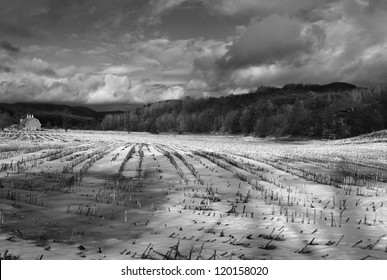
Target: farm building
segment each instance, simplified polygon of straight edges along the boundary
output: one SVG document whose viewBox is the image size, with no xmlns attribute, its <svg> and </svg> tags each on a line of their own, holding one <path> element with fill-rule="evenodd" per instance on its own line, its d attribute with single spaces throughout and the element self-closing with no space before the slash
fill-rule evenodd
<svg viewBox="0 0 387 280">
<path fill-rule="evenodd" d="M 20 120 L 19 129 L 24 130 L 32 131 L 41 130 L 41 124 L 39 120 L 32 115 L 30 115 L 28 114 L 26 118 Z"/>
</svg>

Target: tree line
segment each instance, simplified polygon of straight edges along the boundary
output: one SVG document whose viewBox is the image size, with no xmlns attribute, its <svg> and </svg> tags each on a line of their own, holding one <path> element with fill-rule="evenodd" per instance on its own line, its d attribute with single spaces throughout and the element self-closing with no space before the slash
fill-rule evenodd
<svg viewBox="0 0 387 280">
<path fill-rule="evenodd" d="M 261 87 L 242 95 L 234 95 L 217 98 L 195 99 L 187 97 L 181 100 L 171 100 L 150 104 L 136 110 L 120 114 L 107 114 L 100 124 L 101 129 L 110 130 L 144 131 L 154 133 L 162 132 L 183 133 L 223 133 L 252 135 L 261 137 L 272 136 L 276 137 L 289 136 L 296 136 L 318 138 L 340 138 L 353 136 L 387 128 L 387 89 L 380 87 L 371 89 L 361 88 L 346 89 L 318 88 L 309 85 L 287 85 L 282 88 L 266 87 Z"/>
</svg>

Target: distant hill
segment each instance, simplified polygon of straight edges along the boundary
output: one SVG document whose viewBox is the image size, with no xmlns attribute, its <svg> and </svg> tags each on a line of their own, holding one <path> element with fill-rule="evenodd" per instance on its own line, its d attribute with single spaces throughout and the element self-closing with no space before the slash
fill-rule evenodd
<svg viewBox="0 0 387 280">
<path fill-rule="evenodd" d="M 39 119 L 43 127 L 50 126 L 56 126 L 61 127 L 63 122 L 63 118 L 66 109 L 68 116 L 70 127 L 89 128 L 95 128 L 102 120 L 106 114 L 114 114 L 123 113 L 123 111 L 98 112 L 84 106 L 72 106 L 59 104 L 41 103 L 28 103 L 21 102 L 13 104 L 0 103 L 0 111 L 7 112 L 16 119 L 19 119 L 27 114 L 32 114 Z"/>
<path fill-rule="evenodd" d="M 282 87 L 282 89 L 289 90 L 289 89 L 293 90 L 312 91 L 317 92 L 321 92 L 334 91 L 332 92 L 343 91 L 353 90 L 359 87 L 356 87 L 358 86 L 352 84 L 341 82 L 333 82 L 335 83 L 324 84 L 326 85 L 312 84 L 289 84 Z"/>
<path fill-rule="evenodd" d="M 125 112 L 132 111 L 138 108 L 143 107 L 144 104 L 137 103 L 135 104 L 92 104 L 88 105 L 88 108 L 90 108 L 98 112 L 105 112 L 120 111 Z"/>
</svg>

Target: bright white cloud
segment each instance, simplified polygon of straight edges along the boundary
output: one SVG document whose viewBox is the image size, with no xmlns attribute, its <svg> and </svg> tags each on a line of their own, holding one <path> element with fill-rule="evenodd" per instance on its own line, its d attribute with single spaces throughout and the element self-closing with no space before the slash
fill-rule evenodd
<svg viewBox="0 0 387 280">
<path fill-rule="evenodd" d="M 104 74 L 125 75 L 129 75 L 131 74 L 145 71 L 145 68 L 131 65 L 114 65 L 116 66 L 111 66 L 104 69 L 101 73 Z"/>
<path fill-rule="evenodd" d="M 188 90 L 204 90 L 208 88 L 208 84 L 204 81 L 197 79 L 193 79 L 188 82 L 186 87 L 187 87 Z"/>
<path fill-rule="evenodd" d="M 118 76 L 110 74 L 106 74 L 104 78 L 104 84 L 99 88 L 95 91 L 89 93 L 87 99 L 87 103 L 95 104 L 106 103 L 130 102 L 131 101 L 128 94 L 128 91 L 131 86 L 130 80 L 125 76 Z"/>
<path fill-rule="evenodd" d="M 74 66 L 69 66 L 56 69 L 46 61 L 36 58 L 30 59 L 26 57 L 13 57 L 1 50 L 0 55 L 0 65 L 7 68 L 6 71 L 0 71 L 0 102 L 4 101 L 8 102 L 29 101 L 64 102 L 94 104 L 133 103 L 141 102 L 145 103 L 171 99 L 177 99 L 183 97 L 186 91 L 185 87 L 181 81 L 165 80 L 157 81 L 155 80 L 131 78 L 131 74 L 136 74 L 144 72 L 145 68 L 132 65 L 118 65 L 106 67 L 97 72 L 91 68 L 86 68 L 81 71 Z M 172 78 L 183 74 L 172 71 L 168 73 Z M 160 77 L 166 74 L 160 73 Z"/>
</svg>

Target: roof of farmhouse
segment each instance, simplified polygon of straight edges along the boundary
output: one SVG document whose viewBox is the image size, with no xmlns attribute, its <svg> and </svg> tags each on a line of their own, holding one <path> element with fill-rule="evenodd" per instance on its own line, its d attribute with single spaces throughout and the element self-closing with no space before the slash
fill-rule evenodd
<svg viewBox="0 0 387 280">
<path fill-rule="evenodd" d="M 27 126 L 28 124 L 28 123 L 32 122 L 36 122 L 40 124 L 39 120 L 32 115 L 27 115 L 27 117 L 23 119 L 21 119 L 20 124 L 22 126 Z"/>
</svg>

